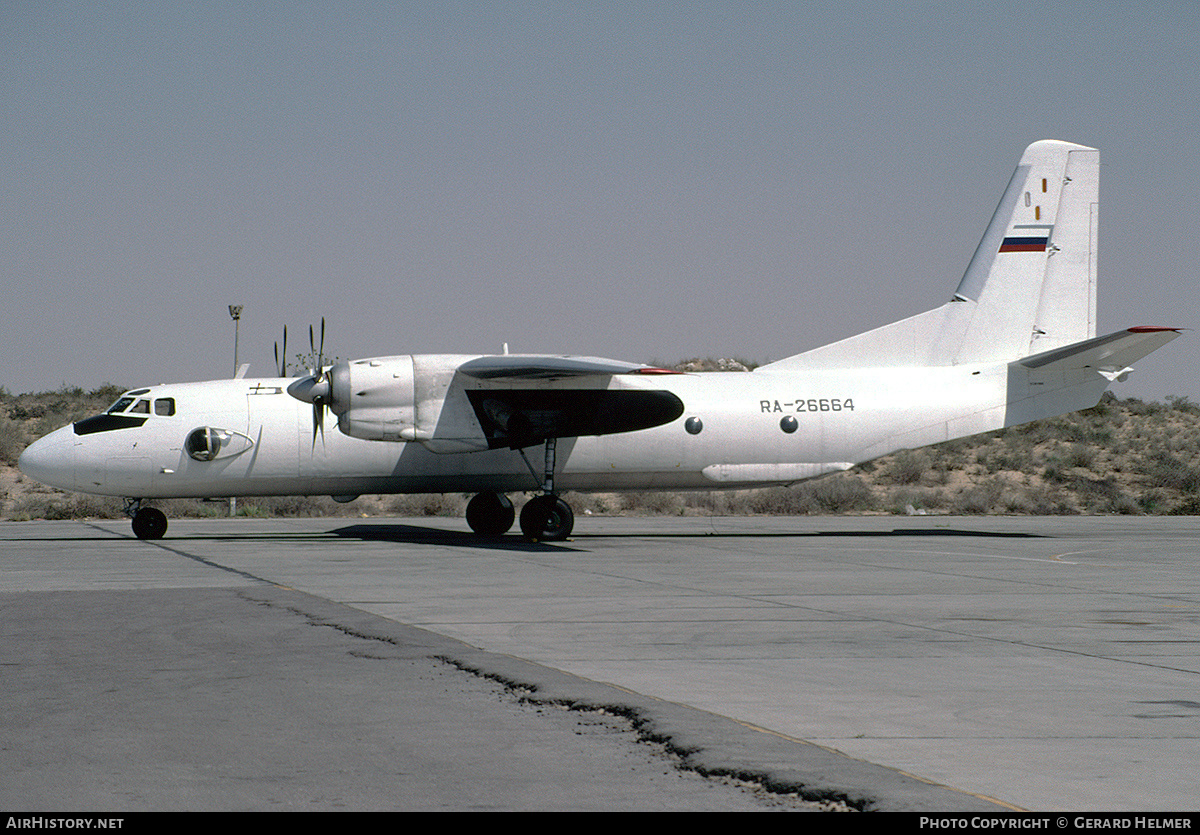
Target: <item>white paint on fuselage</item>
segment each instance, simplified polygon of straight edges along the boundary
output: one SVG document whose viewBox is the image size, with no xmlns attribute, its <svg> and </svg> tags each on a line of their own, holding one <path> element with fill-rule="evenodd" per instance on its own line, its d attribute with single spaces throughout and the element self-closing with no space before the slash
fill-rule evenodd
<svg viewBox="0 0 1200 835">
<path fill-rule="evenodd" d="M 837 470 L 888 453 L 1004 426 L 1008 370 L 1005 365 L 937 367 L 668 375 L 617 375 L 607 379 L 610 387 L 670 390 L 682 400 L 686 409 L 676 421 L 653 429 L 595 437 L 560 439 L 555 487 L 561 490 L 709 489 L 791 482 Z M 534 490 L 538 486 L 518 452 L 506 449 L 437 454 L 418 442 L 365 441 L 343 435 L 332 415 L 326 415 L 324 432 L 313 436 L 313 407 L 286 394 L 286 379 L 226 380 L 152 387 L 149 398 L 175 398 L 174 416 L 149 415 L 144 426 L 78 435 L 68 426 L 31 445 L 21 465 L 36 479 L 81 492 L 147 498 L 269 495 L 508 491 Z M 193 460 L 183 449 L 186 435 L 204 425 L 246 434 L 254 444 L 243 452 L 206 461 Z M 684 423 L 693 416 L 704 422 L 699 434 L 687 433 Z M 527 450 L 534 468 L 541 472 L 541 446 Z M 790 416 L 796 420 L 795 432 L 783 432 L 781 422 Z"/>
</svg>

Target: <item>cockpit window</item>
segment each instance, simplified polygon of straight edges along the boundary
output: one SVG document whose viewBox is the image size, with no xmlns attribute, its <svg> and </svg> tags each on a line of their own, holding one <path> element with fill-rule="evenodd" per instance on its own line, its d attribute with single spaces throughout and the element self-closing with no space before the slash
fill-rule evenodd
<svg viewBox="0 0 1200 835">
<path fill-rule="evenodd" d="M 175 413 L 175 403 L 174 398 L 159 398 L 154 401 L 154 414 L 161 416 L 173 416 Z"/>
<path fill-rule="evenodd" d="M 142 389 L 125 393 L 102 414 L 73 423 L 75 434 L 82 435 L 139 427 L 145 424 L 151 412 L 151 400 L 141 396 L 149 393 L 150 389 Z M 158 403 L 168 403 L 162 409 L 169 409 L 169 415 L 174 413 L 174 398 L 162 398 L 155 402 L 155 414 L 164 414 L 159 409 Z"/>
</svg>

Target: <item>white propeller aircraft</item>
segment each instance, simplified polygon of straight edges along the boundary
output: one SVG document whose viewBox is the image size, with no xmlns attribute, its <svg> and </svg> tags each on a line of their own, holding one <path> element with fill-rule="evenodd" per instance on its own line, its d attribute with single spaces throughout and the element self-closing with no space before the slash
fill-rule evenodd
<svg viewBox="0 0 1200 835">
<path fill-rule="evenodd" d="M 557 491 L 720 489 L 795 483 L 887 454 L 1091 407 L 1112 381 L 1125 380 L 1133 363 L 1180 335 L 1177 328 L 1137 327 L 1096 337 L 1098 150 L 1057 140 L 1028 146 L 952 299 L 931 311 L 742 373 L 680 373 L 601 358 L 533 355 L 408 355 L 335 362 L 304 377 L 224 380 L 148 387 L 125 392 L 108 411 L 60 429 L 30 445 L 19 459 L 20 470 L 39 481 L 69 490 L 126 497 L 137 537 L 163 537 L 168 519 L 143 501 L 153 498 L 328 494 L 344 502 L 364 493 L 475 492 L 465 514 L 473 531 L 495 537 L 509 531 L 515 516 L 508 492 L 537 490 L 521 511 L 520 530 L 531 540 L 564 540 L 573 530 L 573 513 Z M 326 410 L 336 416 L 338 432 L 325 432 Z"/>
</svg>

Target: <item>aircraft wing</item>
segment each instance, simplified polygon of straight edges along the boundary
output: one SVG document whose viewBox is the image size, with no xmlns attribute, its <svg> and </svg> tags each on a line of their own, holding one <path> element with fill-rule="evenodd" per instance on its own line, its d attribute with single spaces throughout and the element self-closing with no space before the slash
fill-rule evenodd
<svg viewBox="0 0 1200 835">
<path fill-rule="evenodd" d="M 1086 340 L 1026 357 L 1013 363 L 1035 371 L 1050 373 L 1092 368 L 1110 380 L 1114 380 L 1131 370 L 1130 365 L 1179 336 L 1182 332 L 1177 328 L 1140 326 Z"/>
<path fill-rule="evenodd" d="M 466 362 L 459 366 L 458 372 L 480 380 L 510 379 L 515 380 L 542 380 L 593 375 L 638 374 L 673 374 L 678 372 L 620 361 L 593 357 L 530 355 L 498 355 L 481 357 Z"/>
<path fill-rule="evenodd" d="M 615 375 L 673 374 L 677 372 L 603 358 L 535 355 L 502 355 L 480 357 L 458 366 L 458 373 L 480 382 L 466 390 L 467 397 L 484 432 L 489 448 L 518 448 L 539 444 L 550 438 L 604 435 L 645 429 L 669 423 L 681 415 L 685 406 L 673 392 L 661 390 L 610 388 L 607 379 Z M 596 387 L 584 387 L 589 376 L 598 378 Z M 556 385 L 557 381 L 570 382 L 566 385 Z"/>
</svg>

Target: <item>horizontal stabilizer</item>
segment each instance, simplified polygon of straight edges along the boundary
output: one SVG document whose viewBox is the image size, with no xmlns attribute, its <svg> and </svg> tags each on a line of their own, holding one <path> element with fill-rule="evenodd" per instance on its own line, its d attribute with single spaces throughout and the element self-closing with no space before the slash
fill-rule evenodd
<svg viewBox="0 0 1200 835">
<path fill-rule="evenodd" d="M 1029 356 L 1014 363 L 1034 371 L 1051 373 L 1090 368 L 1111 379 L 1121 372 L 1128 371 L 1131 365 L 1179 336 L 1181 331 L 1177 328 L 1143 326 L 1131 328 Z"/>
</svg>

